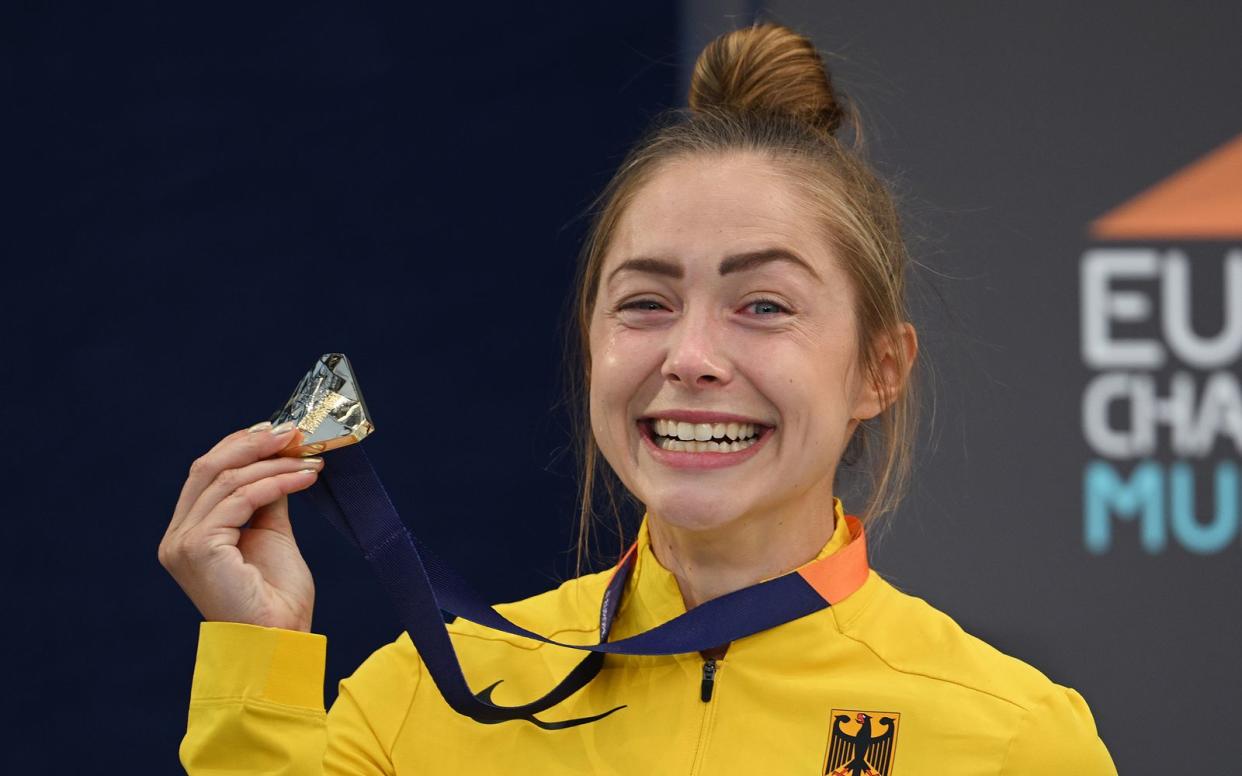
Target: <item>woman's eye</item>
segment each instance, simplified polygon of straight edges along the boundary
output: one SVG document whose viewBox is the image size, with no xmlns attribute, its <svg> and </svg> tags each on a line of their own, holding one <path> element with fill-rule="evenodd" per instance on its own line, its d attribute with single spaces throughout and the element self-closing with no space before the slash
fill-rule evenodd
<svg viewBox="0 0 1242 776">
<path fill-rule="evenodd" d="M 658 301 L 647 299 L 641 299 L 622 304 L 618 309 L 621 310 L 636 310 L 645 312 L 656 311 L 664 309 L 663 305 Z"/>
<path fill-rule="evenodd" d="M 760 315 L 786 314 L 790 311 L 775 301 L 766 299 L 760 299 L 748 303 L 747 308 Z"/>
</svg>

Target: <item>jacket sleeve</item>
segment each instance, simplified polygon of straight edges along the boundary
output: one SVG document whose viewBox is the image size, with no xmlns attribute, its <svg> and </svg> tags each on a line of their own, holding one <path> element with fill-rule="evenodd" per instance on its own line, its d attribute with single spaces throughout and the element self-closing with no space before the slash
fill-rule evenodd
<svg viewBox="0 0 1242 776">
<path fill-rule="evenodd" d="M 178 752 L 188 776 L 223 774 L 268 774 L 275 776 L 374 776 L 394 773 L 390 750 L 408 711 L 419 676 L 418 665 L 410 666 L 413 647 L 402 649 L 401 639 L 378 650 L 348 679 L 341 682 L 339 697 L 327 714 L 322 706 L 326 640 L 322 635 L 233 623 L 205 622 L 201 625 L 186 734 Z"/>
<path fill-rule="evenodd" d="M 1117 776 L 1117 771 L 1105 746 L 1099 737 L 1090 710 L 1081 695 L 1069 688 L 1054 685 L 1053 690 L 1038 703 L 1028 709 L 1011 741 L 1000 773 L 1004 776 L 1034 776 L 1057 773 L 1072 773 L 1078 776 Z"/>
</svg>

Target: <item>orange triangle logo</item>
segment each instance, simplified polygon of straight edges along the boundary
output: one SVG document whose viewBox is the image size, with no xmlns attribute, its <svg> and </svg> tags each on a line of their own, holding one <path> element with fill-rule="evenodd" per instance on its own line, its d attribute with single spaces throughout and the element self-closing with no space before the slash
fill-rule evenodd
<svg viewBox="0 0 1242 776">
<path fill-rule="evenodd" d="M 1219 240 L 1242 237 L 1242 134 L 1092 222 L 1090 232 L 1094 238 L 1106 240 L 1176 239 Z"/>
</svg>

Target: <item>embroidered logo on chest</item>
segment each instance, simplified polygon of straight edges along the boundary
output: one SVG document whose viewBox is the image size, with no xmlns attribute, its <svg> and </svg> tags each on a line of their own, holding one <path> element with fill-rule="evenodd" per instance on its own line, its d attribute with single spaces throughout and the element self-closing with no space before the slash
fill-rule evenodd
<svg viewBox="0 0 1242 776">
<path fill-rule="evenodd" d="M 900 718 L 900 713 L 855 710 L 833 709 L 831 713 L 831 729 L 822 772 L 829 776 L 890 776 L 893 772 L 894 754 Z"/>
</svg>

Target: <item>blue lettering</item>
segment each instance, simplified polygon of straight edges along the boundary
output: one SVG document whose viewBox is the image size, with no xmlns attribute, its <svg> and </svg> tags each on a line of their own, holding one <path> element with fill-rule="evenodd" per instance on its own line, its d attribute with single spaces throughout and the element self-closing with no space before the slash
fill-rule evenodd
<svg viewBox="0 0 1242 776">
<path fill-rule="evenodd" d="M 1218 552 L 1234 540 L 1238 530 L 1238 465 L 1231 461 L 1220 461 L 1215 470 L 1215 514 L 1213 520 L 1206 524 L 1199 522 L 1195 517 L 1194 473 L 1189 463 L 1181 462 L 1173 464 L 1170 473 L 1171 526 L 1174 534 L 1182 546 L 1192 553 L 1207 554 Z"/>
<path fill-rule="evenodd" d="M 1141 544 L 1148 553 L 1154 554 L 1163 551 L 1167 542 L 1163 505 L 1163 472 L 1158 463 L 1145 459 L 1135 467 L 1128 481 L 1123 481 L 1111 464 L 1103 460 L 1096 459 L 1088 463 L 1084 476 L 1084 541 L 1089 552 L 1096 554 L 1107 552 L 1111 548 L 1112 531 L 1111 516 L 1115 512 L 1119 518 L 1127 520 L 1139 519 Z"/>
</svg>

